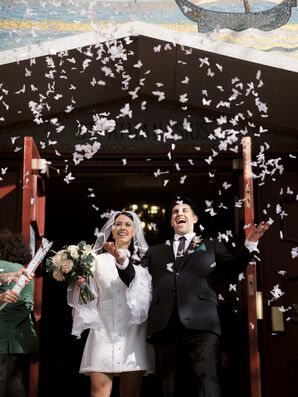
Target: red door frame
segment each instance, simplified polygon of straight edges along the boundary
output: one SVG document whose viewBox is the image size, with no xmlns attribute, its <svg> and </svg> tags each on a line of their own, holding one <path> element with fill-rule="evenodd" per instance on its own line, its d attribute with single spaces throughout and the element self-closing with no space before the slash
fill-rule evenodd
<svg viewBox="0 0 298 397">
<path fill-rule="evenodd" d="M 39 173 L 37 161 L 41 158 L 32 137 L 26 136 L 24 140 L 23 173 L 22 217 L 22 233 L 24 241 L 34 252 L 40 247 L 41 240 L 44 235 L 45 217 L 45 199 L 44 182 L 42 177 Z M 42 312 L 41 313 L 42 301 L 42 273 L 37 270 L 34 281 L 35 285 L 34 296 L 34 316 L 36 323 L 36 327 L 37 335 L 39 336 L 40 323 Z M 37 397 L 38 393 L 39 367 L 39 358 L 37 357 L 32 363 L 30 369 L 28 387 L 28 397 Z"/>
<path fill-rule="evenodd" d="M 246 270 L 246 292 L 245 290 L 247 309 L 247 321 L 249 340 L 249 365 L 250 375 L 251 397 L 261 397 L 261 385 L 260 362 L 258 343 L 258 333 L 256 297 L 257 293 L 257 281 L 256 262 L 252 260 Z M 251 161 L 251 137 L 245 137 L 242 139 L 243 157 L 243 171 L 244 193 L 244 216 L 246 228 L 245 232 L 247 237 L 254 223 L 254 204 L 253 181 Z"/>
</svg>

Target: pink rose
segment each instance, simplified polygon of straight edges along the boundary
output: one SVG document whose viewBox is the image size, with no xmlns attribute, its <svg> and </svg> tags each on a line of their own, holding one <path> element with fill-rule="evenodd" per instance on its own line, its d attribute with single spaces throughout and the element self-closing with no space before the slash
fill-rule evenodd
<svg viewBox="0 0 298 397">
<path fill-rule="evenodd" d="M 73 266 L 73 261 L 71 260 L 63 260 L 61 265 L 61 269 L 63 273 L 68 273 L 72 270 Z"/>
</svg>

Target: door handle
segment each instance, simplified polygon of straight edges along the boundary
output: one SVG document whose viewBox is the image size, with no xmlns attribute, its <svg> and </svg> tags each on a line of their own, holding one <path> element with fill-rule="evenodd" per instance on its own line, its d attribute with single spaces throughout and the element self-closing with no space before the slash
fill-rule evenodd
<svg viewBox="0 0 298 397">
<path fill-rule="evenodd" d="M 285 328 L 284 327 L 284 315 L 282 311 L 280 310 L 279 306 L 271 306 L 271 327 L 273 332 L 284 332 Z"/>
</svg>

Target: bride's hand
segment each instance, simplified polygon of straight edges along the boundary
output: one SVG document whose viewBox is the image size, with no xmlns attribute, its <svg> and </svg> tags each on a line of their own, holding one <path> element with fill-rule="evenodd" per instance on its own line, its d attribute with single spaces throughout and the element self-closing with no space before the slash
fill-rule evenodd
<svg viewBox="0 0 298 397">
<path fill-rule="evenodd" d="M 103 246 L 105 250 L 115 257 L 116 262 L 122 266 L 125 260 L 125 256 L 121 253 L 116 245 L 112 242 L 105 242 Z"/>
<path fill-rule="evenodd" d="M 76 281 L 76 285 L 80 286 L 82 284 L 86 281 L 84 277 L 80 276 L 79 275 Z"/>
</svg>

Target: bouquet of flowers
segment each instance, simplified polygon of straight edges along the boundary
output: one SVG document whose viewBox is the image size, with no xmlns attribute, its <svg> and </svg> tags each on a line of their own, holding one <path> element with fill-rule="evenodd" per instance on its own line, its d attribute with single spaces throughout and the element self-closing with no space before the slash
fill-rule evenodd
<svg viewBox="0 0 298 397">
<path fill-rule="evenodd" d="M 63 249 L 57 252 L 54 251 L 55 255 L 46 260 L 46 270 L 52 273 L 54 278 L 58 281 L 66 281 L 67 285 L 75 283 L 80 275 L 84 277 L 86 281 L 80 285 L 79 304 L 85 304 L 95 299 L 95 296 L 90 289 L 88 285 L 89 278 L 93 276 L 93 272 L 95 264 L 95 253 L 91 245 L 87 245 L 85 241 L 81 241 L 78 245 L 71 245 L 63 247 Z"/>
</svg>

